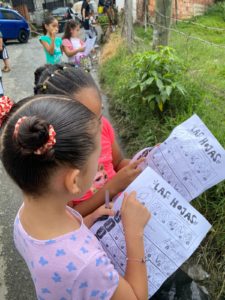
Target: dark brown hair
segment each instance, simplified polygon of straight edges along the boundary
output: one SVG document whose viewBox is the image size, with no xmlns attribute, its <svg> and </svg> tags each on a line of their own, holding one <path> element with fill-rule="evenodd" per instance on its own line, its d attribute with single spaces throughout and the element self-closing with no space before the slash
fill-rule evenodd
<svg viewBox="0 0 225 300">
<path fill-rule="evenodd" d="M 95 138 L 96 134 L 99 129 L 99 122 L 94 114 L 79 102 L 64 96 L 50 95 L 46 96 L 35 96 L 24 101 L 18 110 L 14 112 L 8 120 L 3 129 L 1 141 L 1 159 L 6 170 L 11 177 L 22 190 L 29 194 L 40 194 L 46 191 L 49 180 L 53 172 L 62 165 L 66 165 L 72 167 L 80 169 L 84 168 L 87 160 L 90 155 L 94 150 L 96 146 Z M 51 124 L 56 132 L 56 144 L 49 150 L 42 155 L 37 155 L 33 152 L 45 144 L 49 137 L 48 129 Z M 15 138 L 14 132 L 17 121 L 24 116 L 29 117 L 20 125 L 18 133 Z"/>
<path fill-rule="evenodd" d="M 70 39 L 71 37 L 71 30 L 74 29 L 79 26 L 80 28 L 80 23 L 75 21 L 76 20 L 68 20 L 66 23 L 63 37 L 61 38 L 64 39 Z"/>
<path fill-rule="evenodd" d="M 57 19 L 53 16 L 49 16 L 45 18 L 43 23 L 42 24 L 42 28 L 45 36 L 47 33 L 47 29 L 46 31 L 45 25 L 49 25 L 55 21 Z"/>
<path fill-rule="evenodd" d="M 92 88 L 96 90 L 99 94 L 99 99 L 101 99 L 100 92 L 94 80 L 91 75 L 80 68 L 76 68 L 66 63 L 62 63 L 64 64 L 46 65 L 42 66 L 37 69 L 34 74 L 35 79 L 34 81 L 35 85 L 34 90 L 34 94 L 58 94 L 67 95 L 71 97 L 77 93 L 84 88 Z"/>
</svg>

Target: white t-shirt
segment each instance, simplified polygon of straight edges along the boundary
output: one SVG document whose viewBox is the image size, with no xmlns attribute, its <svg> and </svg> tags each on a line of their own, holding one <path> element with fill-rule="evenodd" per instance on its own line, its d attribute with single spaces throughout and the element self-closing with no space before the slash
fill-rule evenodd
<svg viewBox="0 0 225 300">
<path fill-rule="evenodd" d="M 71 38 L 70 40 L 72 44 L 74 50 L 82 47 L 82 44 L 80 39 L 78 38 Z M 78 53 L 75 55 L 71 57 L 68 58 L 69 62 L 76 63 L 80 60 L 80 57 L 82 53 L 81 51 L 80 53 Z"/>
</svg>

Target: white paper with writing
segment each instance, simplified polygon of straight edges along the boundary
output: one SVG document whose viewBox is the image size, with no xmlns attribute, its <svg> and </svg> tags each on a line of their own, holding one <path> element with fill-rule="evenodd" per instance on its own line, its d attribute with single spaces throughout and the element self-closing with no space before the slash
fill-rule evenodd
<svg viewBox="0 0 225 300">
<path fill-rule="evenodd" d="M 149 297 L 155 293 L 166 279 L 182 265 L 191 255 L 201 242 L 211 227 L 207 220 L 165 181 L 153 170 L 147 167 L 128 187 L 125 191 L 129 193 L 134 190 L 137 192 L 137 199 L 147 207 L 152 214 L 152 218 L 148 223 L 145 230 L 145 255 L 147 262 L 149 293 Z M 113 208 L 119 213 L 105 221 L 100 221 L 93 225 L 91 229 L 100 241 L 115 267 L 121 275 L 124 275 L 126 264 L 126 247 L 121 220 L 120 219 L 119 211 L 123 198 L 123 192 L 118 198 Z"/>
<path fill-rule="evenodd" d="M 92 38 L 87 38 L 87 40 L 85 42 L 85 51 L 83 52 L 84 56 L 88 56 L 93 49 L 96 41 L 96 37 Z"/>
<path fill-rule="evenodd" d="M 155 147 L 150 152 L 151 148 L 144 149 L 135 155 L 134 159 L 144 156 L 146 157 L 146 161 L 140 166 L 144 169 L 148 165 L 159 174 L 183 196 L 188 202 L 200 195 L 201 193 L 225 179 L 225 151 L 216 139 L 197 115 L 193 115 L 192 117 L 175 128 L 167 139 L 163 143 Z"/>
</svg>

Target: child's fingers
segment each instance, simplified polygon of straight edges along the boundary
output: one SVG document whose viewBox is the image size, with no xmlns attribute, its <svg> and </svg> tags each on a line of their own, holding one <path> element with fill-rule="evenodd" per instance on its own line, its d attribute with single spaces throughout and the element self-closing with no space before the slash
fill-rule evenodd
<svg viewBox="0 0 225 300">
<path fill-rule="evenodd" d="M 113 209 L 114 204 L 115 203 L 111 202 L 109 204 L 110 209 Z"/>
<path fill-rule="evenodd" d="M 126 206 L 129 200 L 132 199 L 136 199 L 136 191 L 132 191 L 129 195 L 126 193 L 124 194 L 124 198 L 121 209 L 121 212 L 125 210 L 126 208 Z"/>
<path fill-rule="evenodd" d="M 141 158 L 137 160 L 131 163 L 130 162 L 130 167 L 134 168 L 138 168 L 136 167 L 141 163 L 145 161 L 145 158 Z"/>
<path fill-rule="evenodd" d="M 137 167 L 133 172 L 133 176 L 139 175 L 143 170 L 141 168 Z"/>
<path fill-rule="evenodd" d="M 111 208 L 109 209 L 104 207 L 102 211 L 102 215 L 114 216 L 115 215 L 115 211 Z"/>
<path fill-rule="evenodd" d="M 124 196 L 121 208 L 120 209 L 121 212 L 124 210 L 128 196 L 128 193 L 126 192 L 125 191 Z"/>
</svg>

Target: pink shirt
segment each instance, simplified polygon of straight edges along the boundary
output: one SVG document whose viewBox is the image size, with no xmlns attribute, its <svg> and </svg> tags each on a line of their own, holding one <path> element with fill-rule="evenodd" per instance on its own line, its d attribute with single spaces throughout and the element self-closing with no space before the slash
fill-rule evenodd
<svg viewBox="0 0 225 300">
<path fill-rule="evenodd" d="M 102 123 L 101 144 L 101 152 L 98 163 L 98 170 L 91 188 L 90 189 L 81 199 L 76 199 L 72 202 L 76 203 L 89 199 L 91 196 L 104 186 L 106 182 L 112 178 L 116 173 L 113 166 L 112 147 L 113 142 L 114 143 L 115 139 L 115 135 L 114 130 L 112 126 L 108 120 L 103 116 L 102 119 Z"/>
<path fill-rule="evenodd" d="M 63 39 L 62 44 L 63 46 L 67 47 L 70 51 L 75 50 L 79 48 L 84 47 L 84 43 L 81 39 L 77 38 L 73 38 L 69 39 Z M 78 53 L 71 57 L 68 57 L 68 61 L 72 63 L 79 64 L 81 59 L 85 57 L 84 56 L 83 52 L 78 52 Z"/>
<path fill-rule="evenodd" d="M 28 235 L 20 222 L 19 211 L 16 217 L 14 225 L 14 241 L 17 249 L 25 261 L 30 271 L 35 287 L 38 300 L 87 300 L 91 299 L 100 300 L 110 300 L 118 285 L 119 277 L 117 272 L 107 256 L 98 240 L 93 234 L 83 223 L 82 217 L 72 209 L 68 208 L 69 212 L 82 223 L 80 228 L 74 231 L 50 240 L 37 240 Z"/>
</svg>

